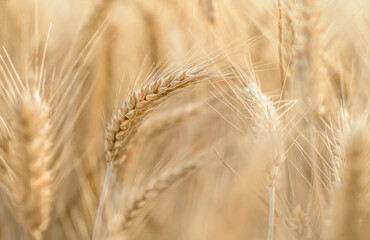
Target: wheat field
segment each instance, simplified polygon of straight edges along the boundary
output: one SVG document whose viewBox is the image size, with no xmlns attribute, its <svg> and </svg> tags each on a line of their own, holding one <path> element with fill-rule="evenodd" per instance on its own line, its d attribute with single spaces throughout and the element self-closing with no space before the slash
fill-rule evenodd
<svg viewBox="0 0 370 240">
<path fill-rule="evenodd" d="M 370 1 L 363 0 L 79 0 L 0 0 L 0 240 L 88 240 L 148 240 L 237 240 L 241 239 L 292 240 L 370 240 Z"/>
</svg>

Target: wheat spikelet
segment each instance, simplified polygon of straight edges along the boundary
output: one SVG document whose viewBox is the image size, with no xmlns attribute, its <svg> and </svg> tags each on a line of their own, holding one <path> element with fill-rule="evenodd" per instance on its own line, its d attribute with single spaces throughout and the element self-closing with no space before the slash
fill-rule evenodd
<svg viewBox="0 0 370 240">
<path fill-rule="evenodd" d="M 158 177 L 151 180 L 141 193 L 136 197 L 130 206 L 126 211 L 122 222 L 120 226 L 120 231 L 125 231 L 135 218 L 139 216 L 148 201 L 156 198 L 163 192 L 179 181 L 187 176 L 196 169 L 200 164 L 196 162 L 192 161 L 172 169 L 167 170 Z"/>
<path fill-rule="evenodd" d="M 10 193 L 18 214 L 19 220 L 32 235 L 36 239 L 41 239 L 41 234 L 47 227 L 50 220 L 50 216 L 52 201 L 52 190 L 51 186 L 52 182 L 52 177 L 50 169 L 51 153 L 51 140 L 49 110 L 48 106 L 42 103 L 38 95 L 34 95 L 29 98 L 25 98 L 16 104 L 15 109 L 15 118 L 12 123 L 13 134 L 11 136 L 8 153 L 8 162 L 10 167 L 14 173 L 14 178 L 9 177 L 8 185 Z"/>
<path fill-rule="evenodd" d="M 139 89 L 128 98 L 117 112 L 113 118 L 107 129 L 106 134 L 105 148 L 106 154 L 106 160 L 109 162 L 115 162 L 119 153 L 124 151 L 125 145 L 129 140 L 132 134 L 143 119 L 145 115 L 149 112 L 169 95 L 174 92 L 191 84 L 192 83 L 205 77 L 198 74 L 207 67 L 203 66 L 179 72 L 177 72 L 162 79 L 159 79 Z"/>
</svg>

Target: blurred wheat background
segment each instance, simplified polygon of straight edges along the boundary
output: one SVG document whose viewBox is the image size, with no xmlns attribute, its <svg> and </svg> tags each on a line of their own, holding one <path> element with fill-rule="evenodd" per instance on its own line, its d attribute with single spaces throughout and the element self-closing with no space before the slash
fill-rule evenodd
<svg viewBox="0 0 370 240">
<path fill-rule="evenodd" d="M 126 0 L 0 0 L 0 239 L 72 240 L 127 239 L 189 240 L 286 239 L 370 240 L 370 0 Z"/>
</svg>

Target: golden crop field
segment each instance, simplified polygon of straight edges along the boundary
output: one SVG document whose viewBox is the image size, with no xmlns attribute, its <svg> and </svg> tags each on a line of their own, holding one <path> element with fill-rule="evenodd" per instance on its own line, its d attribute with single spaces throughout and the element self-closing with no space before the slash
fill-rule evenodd
<svg viewBox="0 0 370 240">
<path fill-rule="evenodd" d="M 0 240 L 254 240 L 370 240 L 370 0 L 58 0 L 0 0 Z"/>
</svg>

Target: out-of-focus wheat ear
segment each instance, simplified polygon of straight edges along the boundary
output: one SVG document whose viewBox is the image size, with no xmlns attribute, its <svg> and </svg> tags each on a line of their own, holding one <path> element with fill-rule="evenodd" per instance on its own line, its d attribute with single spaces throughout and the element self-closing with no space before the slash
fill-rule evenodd
<svg viewBox="0 0 370 240">
<path fill-rule="evenodd" d="M 273 159 L 268 167 L 269 177 L 269 182 L 270 186 L 275 186 L 275 182 L 278 174 L 278 170 L 284 161 L 284 140 L 282 128 L 281 118 L 278 112 L 270 98 L 263 93 L 258 85 L 253 81 L 249 81 L 246 88 L 242 91 L 242 98 L 245 102 L 245 106 L 249 113 L 252 117 L 252 121 L 250 123 L 253 128 L 254 133 L 257 140 L 261 140 L 265 141 L 267 137 L 268 141 L 272 141 L 267 144 L 273 144 L 274 148 Z"/>
<path fill-rule="evenodd" d="M 295 21 L 293 9 L 295 8 L 295 1 L 283 1 L 279 0 L 278 5 L 279 13 L 278 21 L 278 25 L 279 49 L 279 56 L 280 70 L 281 85 L 283 86 L 282 93 L 282 99 L 286 98 L 291 90 L 292 67 L 294 64 L 293 47 L 295 44 L 295 39 L 296 37 L 294 25 Z"/>
<path fill-rule="evenodd" d="M 370 130 L 366 127 L 360 127 L 352 131 L 346 139 L 344 150 L 345 152 L 345 159 L 347 166 L 345 170 L 344 185 L 338 190 L 338 194 L 336 197 L 338 203 L 335 207 L 335 212 L 331 222 L 332 222 L 331 235 L 330 239 L 342 240 L 347 239 L 369 239 L 370 235 L 369 230 L 369 225 L 370 221 L 369 217 L 370 211 L 369 207 L 370 203 L 368 196 L 369 186 L 369 165 L 370 143 Z"/>
<path fill-rule="evenodd" d="M 151 180 L 148 184 L 134 199 L 126 211 L 124 216 L 122 220 L 119 225 L 116 229 L 114 229 L 113 235 L 125 231 L 140 214 L 143 210 L 149 201 L 158 197 L 162 193 L 178 182 L 183 179 L 190 174 L 199 167 L 199 163 L 195 161 L 190 161 L 175 168 L 167 170 L 162 174 L 158 177 Z"/>
<path fill-rule="evenodd" d="M 206 68 L 206 66 L 202 66 L 178 72 L 176 72 L 164 78 L 156 80 L 144 86 L 131 95 L 123 104 L 116 113 L 107 128 L 106 133 L 105 149 L 106 155 L 106 161 L 115 163 L 117 162 L 118 156 L 124 153 L 132 135 L 148 113 L 150 112 L 170 95 L 175 93 L 184 88 L 205 78 L 207 76 L 199 74 Z"/>
<path fill-rule="evenodd" d="M 25 97 L 14 105 L 15 114 L 11 124 L 13 132 L 10 139 L 8 150 L 7 162 L 14 175 L 8 177 L 7 186 L 9 190 L 11 201 L 15 208 L 19 221 L 26 230 L 32 235 L 34 239 L 42 239 L 42 233 L 47 227 L 49 223 L 52 206 L 52 173 L 50 169 L 52 154 L 52 141 L 49 111 L 49 107 L 41 102 L 40 96 L 36 95 Z"/>
<path fill-rule="evenodd" d="M 284 149 L 284 140 L 280 117 L 271 100 L 263 93 L 258 85 L 254 81 L 250 81 L 243 92 L 242 98 L 245 102 L 245 106 L 251 115 L 253 120 L 251 123 L 255 130 L 257 141 L 272 147 L 271 151 L 272 153 L 271 158 L 271 162 L 269 162 L 267 168 L 269 179 L 269 214 L 268 235 L 268 239 L 272 240 L 274 235 L 275 198 L 275 185 L 279 170 L 285 160 Z"/>
<path fill-rule="evenodd" d="M 328 109 L 326 105 L 326 99 L 328 96 L 328 81 L 327 70 L 324 63 L 323 56 L 323 43 L 322 28 L 320 24 L 319 11 L 317 5 L 319 1 L 306 1 L 297 1 L 295 7 L 294 22 L 295 20 L 294 30 L 296 37 L 294 41 L 293 54 L 294 62 L 292 68 L 292 78 L 294 82 L 292 82 L 293 88 L 291 94 L 296 98 L 301 98 L 307 106 L 312 114 L 319 117 L 323 116 Z"/>
<path fill-rule="evenodd" d="M 278 0 L 278 38 L 279 42 L 278 46 L 279 64 L 280 79 L 281 85 L 282 98 L 285 99 L 285 76 L 285 72 L 283 58 L 283 22 L 282 9 L 281 0 Z"/>
<path fill-rule="evenodd" d="M 310 217 L 303 211 L 299 205 L 294 208 L 293 215 L 291 219 L 289 219 L 289 224 L 291 229 L 293 233 L 293 238 L 291 239 L 302 240 L 307 240 L 312 239 L 313 235 L 312 228 L 311 230 L 310 223 Z"/>
</svg>

